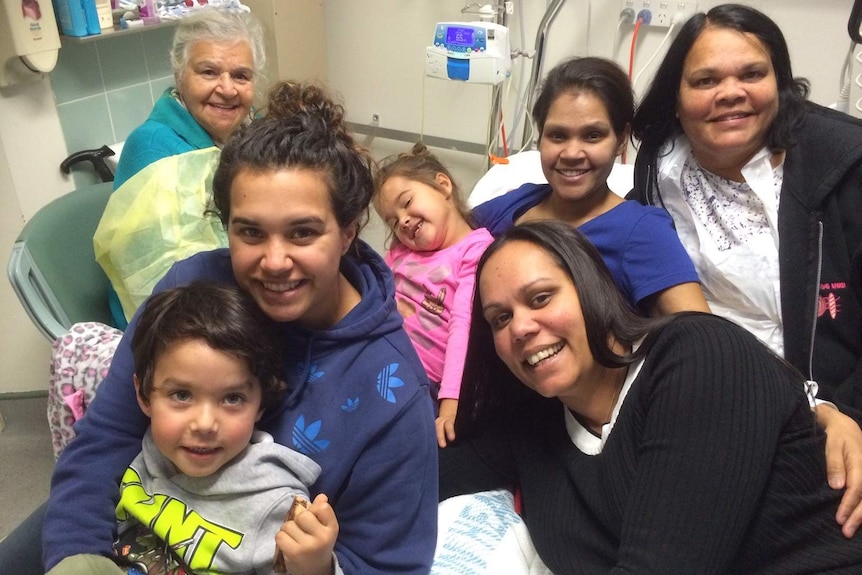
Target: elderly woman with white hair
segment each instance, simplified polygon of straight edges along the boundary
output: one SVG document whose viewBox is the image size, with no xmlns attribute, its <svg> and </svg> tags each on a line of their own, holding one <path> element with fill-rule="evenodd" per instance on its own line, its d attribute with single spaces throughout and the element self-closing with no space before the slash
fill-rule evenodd
<svg viewBox="0 0 862 575">
<path fill-rule="evenodd" d="M 251 13 L 206 9 L 180 22 L 176 30 L 170 55 L 176 86 L 166 90 L 157 101 L 148 119 L 131 133 L 124 146 L 114 179 L 114 193 L 94 238 L 97 258 L 111 281 L 109 300 L 114 326 L 124 330 L 128 320 L 172 263 L 199 251 L 226 246 L 226 239 L 216 219 L 204 217 L 211 193 L 210 181 L 221 147 L 235 130 L 253 117 L 252 105 L 265 62 L 262 27 Z"/>
<path fill-rule="evenodd" d="M 156 102 L 152 112 L 146 121 L 131 133 L 125 144 L 115 177 L 115 190 L 146 166 L 165 157 L 222 144 L 244 122 L 250 119 L 256 84 L 261 75 L 265 60 L 261 27 L 250 13 L 233 13 L 216 10 L 207 10 L 180 22 L 176 30 L 170 55 L 176 86 L 166 90 Z"/>
</svg>

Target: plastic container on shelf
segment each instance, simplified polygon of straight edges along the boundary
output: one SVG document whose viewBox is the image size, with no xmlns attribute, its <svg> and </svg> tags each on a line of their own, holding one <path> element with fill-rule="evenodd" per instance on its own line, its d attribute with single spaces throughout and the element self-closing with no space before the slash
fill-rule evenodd
<svg viewBox="0 0 862 575">
<path fill-rule="evenodd" d="M 78 37 L 101 34 L 101 28 L 96 7 L 96 0 L 54 0 L 54 6 L 58 24 L 63 35 Z"/>
</svg>

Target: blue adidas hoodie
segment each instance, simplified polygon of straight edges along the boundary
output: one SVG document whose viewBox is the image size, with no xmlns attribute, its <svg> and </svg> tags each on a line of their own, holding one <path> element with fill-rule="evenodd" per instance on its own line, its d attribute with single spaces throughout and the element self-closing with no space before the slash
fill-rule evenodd
<svg viewBox="0 0 862 575">
<path fill-rule="evenodd" d="M 270 410 L 259 425 L 279 442 L 306 454 L 322 467 L 321 476 L 310 488 L 311 496 L 325 492 L 333 506 L 341 528 L 334 552 L 344 573 L 428 574 L 436 545 L 438 483 L 434 412 L 425 372 L 404 330 L 395 305 L 393 279 L 383 260 L 367 245 L 357 240 L 360 257 L 343 257 L 341 271 L 361 294 L 361 302 L 330 330 L 310 331 L 285 323 L 289 377 L 295 388 L 277 411 Z M 43 558 L 47 570 L 69 555 L 92 553 L 110 556 L 116 525 L 114 513 L 122 474 L 141 449 L 141 441 L 150 422 L 137 406 L 132 379 L 134 370 L 130 343 L 137 321 L 135 317 L 121 340 L 109 373 L 83 419 L 75 425 L 76 436 L 59 458 L 54 474 L 43 535 Z M 209 280 L 235 284 L 228 249 L 201 253 L 176 264 L 156 288 L 156 292 L 196 280 Z"/>
</svg>

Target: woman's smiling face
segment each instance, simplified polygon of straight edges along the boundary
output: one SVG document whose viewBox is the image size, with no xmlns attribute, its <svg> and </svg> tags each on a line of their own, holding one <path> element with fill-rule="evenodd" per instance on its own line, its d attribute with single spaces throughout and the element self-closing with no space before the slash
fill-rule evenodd
<svg viewBox="0 0 862 575">
<path fill-rule="evenodd" d="M 189 45 L 188 62 L 176 79 L 178 92 L 188 111 L 216 143 L 223 144 L 249 115 L 255 91 L 254 65 L 251 47 L 243 40 L 225 43 L 205 40 L 199 40 Z"/>
<path fill-rule="evenodd" d="M 621 154 L 626 144 L 626 135 L 618 136 L 614 131 L 606 106 L 600 98 L 588 91 L 565 91 L 556 97 L 550 106 L 539 142 L 542 170 L 555 194 L 565 201 L 587 201 L 608 191 L 607 180 L 617 156 Z"/>
<path fill-rule="evenodd" d="M 708 27 L 697 38 L 685 59 L 679 90 L 677 113 L 682 127 L 691 144 L 695 158 L 708 170 L 719 173 L 730 168 L 738 170 L 765 145 L 772 125 L 778 112 L 779 100 L 776 76 L 768 49 L 756 36 L 731 29 Z"/>
<path fill-rule="evenodd" d="M 294 321 L 311 329 L 322 329 L 330 327 L 343 317 L 355 303 L 348 295 L 347 282 L 340 273 L 340 262 L 355 237 L 355 226 L 340 227 L 333 210 L 328 178 L 322 171 L 299 168 L 260 170 L 241 169 L 231 185 L 228 233 L 232 267 L 237 281 L 253 298 L 266 315 L 277 322 Z"/>
<path fill-rule="evenodd" d="M 514 240 L 504 245 L 488 259 L 481 272 L 479 290 L 484 318 L 490 324 L 497 354 L 520 381 L 544 397 L 556 397 L 570 407 L 577 410 L 590 400 L 605 368 L 596 362 L 590 350 L 578 293 L 570 277 L 545 250 L 529 242 Z"/>
</svg>

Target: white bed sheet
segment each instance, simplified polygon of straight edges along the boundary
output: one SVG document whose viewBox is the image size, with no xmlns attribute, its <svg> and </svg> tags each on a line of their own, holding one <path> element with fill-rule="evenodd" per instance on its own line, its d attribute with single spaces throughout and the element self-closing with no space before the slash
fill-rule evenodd
<svg viewBox="0 0 862 575">
<path fill-rule="evenodd" d="M 489 575 L 493 574 L 520 575 L 552 575 L 539 558 L 533 546 L 523 520 L 515 511 L 512 494 L 504 489 L 454 497 L 440 503 L 438 514 L 438 539 L 434 562 L 431 571 L 431 575 Z"/>
</svg>

